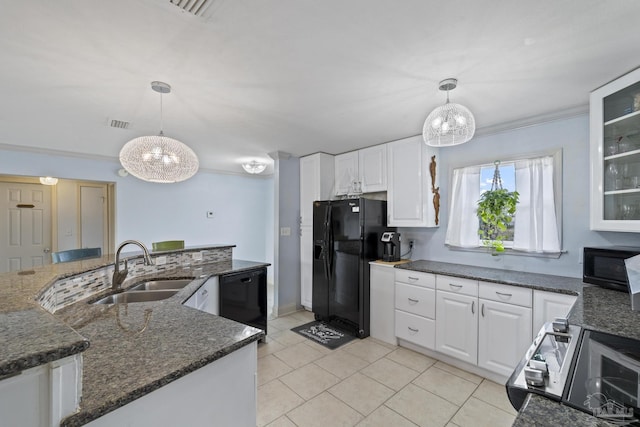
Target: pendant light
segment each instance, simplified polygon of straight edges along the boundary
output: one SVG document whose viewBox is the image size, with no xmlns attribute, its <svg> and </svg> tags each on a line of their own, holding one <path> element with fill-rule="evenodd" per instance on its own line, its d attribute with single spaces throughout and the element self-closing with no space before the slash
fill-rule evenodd
<svg viewBox="0 0 640 427">
<path fill-rule="evenodd" d="M 475 132 L 475 120 L 473 114 L 465 107 L 459 104 L 449 103 L 449 91 L 455 89 L 457 85 L 457 79 L 453 78 L 449 78 L 440 82 L 439 89 L 447 92 L 447 100 L 445 104 L 432 111 L 428 116 L 424 124 L 423 131 L 423 139 L 427 145 L 437 147 L 451 146 L 465 143 L 472 139 Z"/>
<path fill-rule="evenodd" d="M 119 158 L 122 165 L 131 175 L 146 181 L 160 183 L 171 183 L 183 181 L 193 176 L 198 170 L 199 162 L 195 153 L 185 144 L 175 139 L 164 136 L 162 128 L 162 95 L 171 91 L 170 85 L 163 82 L 155 81 L 151 83 L 152 89 L 160 94 L 160 130 L 159 135 L 137 137 L 125 144 L 121 150 Z"/>
<path fill-rule="evenodd" d="M 258 174 L 262 173 L 265 169 L 267 165 L 264 163 L 253 160 L 252 162 L 242 164 L 243 169 L 247 172 L 251 174 Z"/>
<path fill-rule="evenodd" d="M 57 184 L 59 179 L 54 177 L 48 176 L 45 177 L 40 177 L 39 180 L 41 184 L 46 185 L 52 186 Z"/>
</svg>

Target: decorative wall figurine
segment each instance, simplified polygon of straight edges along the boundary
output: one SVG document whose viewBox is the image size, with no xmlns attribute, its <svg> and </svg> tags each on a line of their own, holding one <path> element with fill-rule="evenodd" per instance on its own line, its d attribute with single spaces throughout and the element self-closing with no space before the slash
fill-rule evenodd
<svg viewBox="0 0 640 427">
<path fill-rule="evenodd" d="M 433 203 L 435 211 L 435 224 L 438 225 L 439 223 L 439 216 L 440 200 L 439 187 L 435 187 L 436 171 L 436 164 L 435 155 L 431 157 L 431 162 L 429 167 L 431 179 L 431 187 L 433 195 Z"/>
</svg>

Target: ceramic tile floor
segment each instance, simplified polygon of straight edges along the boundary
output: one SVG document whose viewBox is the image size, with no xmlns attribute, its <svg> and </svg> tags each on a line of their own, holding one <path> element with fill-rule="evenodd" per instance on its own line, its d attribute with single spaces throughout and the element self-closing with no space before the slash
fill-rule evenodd
<svg viewBox="0 0 640 427">
<path fill-rule="evenodd" d="M 373 339 L 355 340 L 335 350 L 329 350 L 291 331 L 290 328 L 312 321 L 314 314 L 304 311 L 268 321 L 269 334 L 265 342 L 258 345 L 258 426 L 279 427 L 307 427 L 362 426 L 399 427 L 410 426 L 483 427 L 511 426 L 516 414 L 508 400 L 503 386 L 404 348 L 389 345 Z"/>
</svg>

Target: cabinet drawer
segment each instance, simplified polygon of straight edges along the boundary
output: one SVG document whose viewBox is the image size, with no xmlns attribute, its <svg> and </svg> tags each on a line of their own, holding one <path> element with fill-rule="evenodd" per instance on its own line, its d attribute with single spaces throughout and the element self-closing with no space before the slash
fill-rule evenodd
<svg viewBox="0 0 640 427">
<path fill-rule="evenodd" d="M 442 275 L 437 275 L 436 281 L 437 289 L 454 293 L 472 296 L 478 296 L 478 281 L 474 280 Z"/>
<path fill-rule="evenodd" d="M 395 269 L 395 280 L 398 282 L 435 289 L 436 276 L 434 274 L 402 269 Z"/>
<path fill-rule="evenodd" d="M 429 349 L 435 349 L 435 322 L 434 320 L 396 310 L 396 324 L 395 329 L 397 337 Z"/>
<path fill-rule="evenodd" d="M 532 307 L 532 291 L 531 289 L 507 285 L 485 282 L 479 282 L 479 297 L 484 299 L 527 307 Z"/>
<path fill-rule="evenodd" d="M 397 309 L 433 319 L 435 318 L 435 290 L 401 283 L 396 283 L 395 288 L 395 306 Z"/>
</svg>

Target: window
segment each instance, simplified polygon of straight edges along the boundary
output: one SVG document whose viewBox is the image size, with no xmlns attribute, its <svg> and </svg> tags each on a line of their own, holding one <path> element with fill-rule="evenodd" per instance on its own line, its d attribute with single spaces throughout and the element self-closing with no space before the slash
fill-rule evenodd
<svg viewBox="0 0 640 427">
<path fill-rule="evenodd" d="M 514 221 L 511 226 L 513 230 L 512 241 L 504 245 L 517 252 L 560 254 L 561 250 L 561 154 L 560 150 L 554 154 L 502 161 L 500 167 L 503 188 L 513 191 L 518 191 L 520 195 Z M 491 188 L 495 164 L 485 164 L 454 169 L 452 176 L 448 226 L 445 241 L 447 245 L 460 248 L 478 248 L 482 246 L 478 233 L 480 225 L 475 208 L 482 192 Z"/>
<path fill-rule="evenodd" d="M 511 192 L 516 191 L 515 180 L 515 162 L 502 162 L 497 165 L 499 169 L 501 187 Z M 496 165 L 492 165 L 480 166 L 480 195 L 486 191 L 491 190 L 495 173 Z M 513 237 L 514 233 L 515 217 L 514 217 L 513 221 L 507 225 L 507 236 L 502 240 L 505 248 L 513 248 Z M 485 227 L 485 223 L 481 220 L 479 220 L 479 229 L 483 229 Z M 495 235 L 490 237 L 495 238 Z"/>
</svg>

